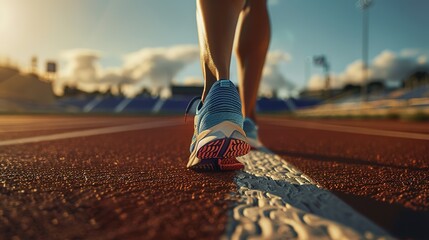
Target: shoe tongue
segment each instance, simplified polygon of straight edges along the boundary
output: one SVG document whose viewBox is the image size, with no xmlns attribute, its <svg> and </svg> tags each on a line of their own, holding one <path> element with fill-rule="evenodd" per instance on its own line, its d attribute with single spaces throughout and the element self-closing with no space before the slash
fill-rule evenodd
<svg viewBox="0 0 429 240">
<path fill-rule="evenodd" d="M 227 80 L 219 80 L 219 86 L 222 87 L 231 87 L 231 81 Z"/>
</svg>

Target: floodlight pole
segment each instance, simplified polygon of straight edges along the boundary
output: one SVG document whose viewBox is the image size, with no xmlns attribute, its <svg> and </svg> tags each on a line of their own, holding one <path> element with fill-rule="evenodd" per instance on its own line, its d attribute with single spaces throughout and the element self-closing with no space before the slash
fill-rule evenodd
<svg viewBox="0 0 429 240">
<path fill-rule="evenodd" d="M 330 73 L 330 66 L 325 55 L 320 55 L 318 56 L 314 56 L 313 59 L 314 64 L 322 67 L 324 71 L 325 75 L 325 84 L 324 93 L 326 98 L 330 98 L 331 97 L 330 90 L 331 86 L 330 79 L 329 71 Z"/>
<path fill-rule="evenodd" d="M 359 0 L 358 5 L 359 7 L 362 11 L 362 59 L 363 63 L 362 68 L 362 85 L 361 89 L 362 101 L 364 102 L 368 100 L 367 86 L 368 82 L 368 66 L 369 37 L 369 7 L 372 5 L 373 1 L 371 0 Z"/>
<path fill-rule="evenodd" d="M 306 57 L 304 61 L 304 71 L 305 75 L 304 78 L 305 86 L 308 86 L 311 75 L 311 68 L 312 58 L 310 57 Z"/>
</svg>

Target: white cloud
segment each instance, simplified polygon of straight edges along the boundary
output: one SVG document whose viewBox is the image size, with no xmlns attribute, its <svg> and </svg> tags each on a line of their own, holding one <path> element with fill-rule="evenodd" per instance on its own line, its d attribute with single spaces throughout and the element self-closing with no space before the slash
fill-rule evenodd
<svg viewBox="0 0 429 240">
<path fill-rule="evenodd" d="M 136 52 L 126 55 L 124 59 L 123 74 L 124 76 L 139 82 L 138 86 L 148 88 L 154 94 L 160 94 L 162 91 L 165 95 L 166 90 L 171 84 L 175 76 L 188 65 L 195 61 L 199 58 L 199 50 L 197 46 L 189 45 L 180 45 L 168 48 L 146 48 Z"/>
<path fill-rule="evenodd" d="M 163 48 L 145 48 L 135 52 L 130 53 L 124 56 L 122 67 L 103 69 L 99 64 L 100 53 L 96 51 L 85 49 L 77 49 L 65 52 L 63 55 L 67 62 L 61 77 L 57 84 L 57 88 L 67 85 L 73 85 L 83 90 L 92 91 L 98 90 L 105 91 L 111 87 L 115 89 L 119 84 L 127 96 L 133 96 L 138 93 L 143 89 L 148 89 L 152 94 L 167 97 L 171 95 L 170 86 L 174 81 L 179 72 L 192 63 L 199 59 L 199 50 L 197 46 L 189 45 L 180 45 L 176 46 Z M 267 96 L 271 95 L 276 90 L 292 90 L 294 86 L 283 74 L 280 70 L 281 64 L 291 61 L 290 54 L 278 51 L 268 53 L 265 65 L 263 71 L 261 84 L 259 94 Z M 203 85 L 203 79 L 196 77 L 187 77 L 184 82 L 185 85 Z"/>
<path fill-rule="evenodd" d="M 67 60 L 67 64 L 65 68 L 65 75 L 68 77 L 67 82 L 92 82 L 96 79 L 98 79 L 101 72 L 101 67 L 98 62 L 100 56 L 100 52 L 88 49 L 74 49 L 65 52 L 61 55 Z"/>
<path fill-rule="evenodd" d="M 259 94 L 265 96 L 271 96 L 274 91 L 283 89 L 292 90 L 294 86 L 282 73 L 280 70 L 280 64 L 285 62 L 289 62 L 292 58 L 289 54 L 279 51 L 274 51 L 268 53 L 262 75 L 262 79 L 259 90 Z"/>
<path fill-rule="evenodd" d="M 59 95 L 62 95 L 62 90 L 65 85 L 74 86 L 78 87 L 84 90 L 91 91 L 99 87 L 95 87 L 94 84 L 99 78 L 102 70 L 98 62 L 100 56 L 100 52 L 95 50 L 87 49 L 74 49 L 63 52 L 61 55 L 62 58 L 66 60 L 66 65 L 60 76 L 54 83 L 54 92 Z"/>
<path fill-rule="evenodd" d="M 404 49 L 400 51 L 400 55 L 404 57 L 414 57 L 419 54 L 420 51 L 417 49 Z"/>
<path fill-rule="evenodd" d="M 65 52 L 63 55 L 67 62 L 65 69 L 57 84 L 56 88 L 59 89 L 66 85 L 71 85 L 87 89 L 91 86 L 90 89 L 103 89 L 120 84 L 129 85 L 124 88 L 129 95 L 137 94 L 142 88 L 146 88 L 156 95 L 168 96 L 169 87 L 177 74 L 189 64 L 195 61 L 199 58 L 199 51 L 197 46 L 189 45 L 178 45 L 173 47 L 163 48 L 145 48 L 135 52 L 127 54 L 124 58 L 124 62 L 122 66 L 118 68 L 102 69 L 98 62 L 100 55 L 97 51 L 85 49 L 76 49 Z"/>
<path fill-rule="evenodd" d="M 417 59 L 417 61 L 420 65 L 424 65 L 428 64 L 428 56 L 422 55 L 423 56 L 419 56 Z"/>
<path fill-rule="evenodd" d="M 183 83 L 183 85 L 190 86 L 203 86 L 204 82 L 202 78 L 193 76 L 189 76 L 187 77 L 186 77 Z"/>
<path fill-rule="evenodd" d="M 400 81 L 411 74 L 414 71 L 421 69 L 429 70 L 429 66 L 427 62 L 427 57 L 425 54 L 421 54 L 418 50 L 406 49 L 397 54 L 394 52 L 387 50 L 382 52 L 374 58 L 368 70 L 368 79 L 374 80 L 395 81 Z M 331 73 L 330 77 L 331 79 L 331 88 L 341 88 L 347 84 L 361 84 L 363 80 L 362 70 L 363 64 L 361 60 L 357 60 L 347 66 L 345 70 L 341 73 Z M 308 88 L 314 90 L 323 89 L 325 85 L 325 77 L 320 75 L 313 75 L 309 81 Z"/>
</svg>

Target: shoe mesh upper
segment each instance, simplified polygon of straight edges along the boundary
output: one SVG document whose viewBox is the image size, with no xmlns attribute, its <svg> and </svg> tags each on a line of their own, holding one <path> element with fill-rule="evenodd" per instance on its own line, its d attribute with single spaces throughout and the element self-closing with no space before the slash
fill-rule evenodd
<svg viewBox="0 0 429 240">
<path fill-rule="evenodd" d="M 194 122 L 194 135 L 191 142 L 190 151 L 192 152 L 196 141 L 196 137 L 199 133 L 225 121 L 229 121 L 243 127 L 243 117 L 241 111 L 241 101 L 238 92 L 233 83 L 229 80 L 218 80 L 211 88 L 205 100 L 204 105 L 201 101 L 197 107 Z"/>
<path fill-rule="evenodd" d="M 229 80 L 219 80 L 212 86 L 206 98 L 205 99 L 204 104 L 200 104 L 199 108 L 197 108 L 198 126 L 198 132 L 200 132 L 210 128 L 224 121 L 229 121 L 243 127 L 243 119 L 241 111 L 241 103 L 240 98 L 238 92 L 233 83 Z"/>
</svg>

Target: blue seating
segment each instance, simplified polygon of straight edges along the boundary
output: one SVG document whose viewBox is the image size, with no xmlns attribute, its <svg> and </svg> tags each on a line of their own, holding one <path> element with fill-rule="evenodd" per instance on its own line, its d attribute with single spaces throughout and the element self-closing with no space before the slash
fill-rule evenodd
<svg viewBox="0 0 429 240">
<path fill-rule="evenodd" d="M 306 108 L 307 107 L 311 107 L 317 105 L 321 103 L 321 100 L 315 99 L 300 99 L 290 98 L 289 101 L 290 101 L 295 105 L 296 109 Z"/>
<path fill-rule="evenodd" d="M 179 113 L 183 112 L 184 113 L 187 106 L 192 97 L 182 97 L 178 98 L 172 98 L 166 99 L 160 111 L 160 112 Z"/>
<path fill-rule="evenodd" d="M 284 100 L 278 99 L 272 99 L 264 98 L 260 98 L 257 103 L 257 108 L 259 112 L 268 112 L 287 111 L 291 111 L 291 110 Z"/>
<path fill-rule="evenodd" d="M 57 101 L 57 105 L 60 107 L 64 108 L 71 107 L 79 109 L 82 109 L 90 102 L 96 97 L 93 96 L 89 96 L 84 98 L 80 97 L 75 98 L 73 97 L 69 97 L 60 99 Z"/>
<path fill-rule="evenodd" d="M 144 97 L 139 97 L 132 99 L 132 101 L 124 108 L 122 112 L 151 112 L 154 106 L 158 100 L 158 98 Z"/>
<path fill-rule="evenodd" d="M 124 98 L 122 97 L 108 97 L 106 98 L 105 98 L 92 109 L 91 112 L 113 112 L 118 104 L 124 100 Z"/>
<path fill-rule="evenodd" d="M 429 86 L 423 86 L 416 88 L 406 92 L 400 96 L 395 99 L 401 99 L 405 100 L 414 98 L 418 98 L 429 97 Z"/>
</svg>

